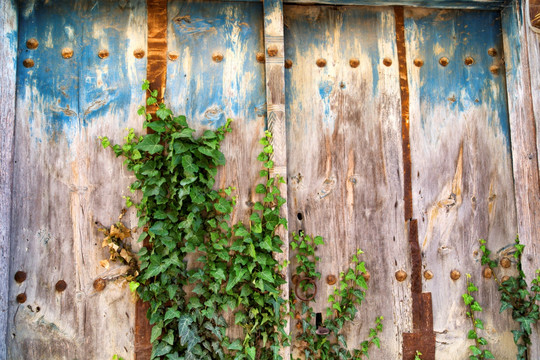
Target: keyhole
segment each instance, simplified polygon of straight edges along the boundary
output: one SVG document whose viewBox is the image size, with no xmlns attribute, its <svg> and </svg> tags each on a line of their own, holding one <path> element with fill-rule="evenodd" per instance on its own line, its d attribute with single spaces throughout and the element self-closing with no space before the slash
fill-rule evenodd
<svg viewBox="0 0 540 360">
<path fill-rule="evenodd" d="M 303 219 L 303 217 L 302 213 L 298 213 L 297 215 L 297 219 L 300 221 L 304 220 Z"/>
<path fill-rule="evenodd" d="M 316 328 L 319 328 L 322 324 L 322 314 L 320 313 L 316 313 Z"/>
</svg>

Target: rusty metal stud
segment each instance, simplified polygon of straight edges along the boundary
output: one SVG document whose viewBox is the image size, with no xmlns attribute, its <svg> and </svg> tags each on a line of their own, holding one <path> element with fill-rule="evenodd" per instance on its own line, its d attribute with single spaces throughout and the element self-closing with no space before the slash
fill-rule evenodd
<svg viewBox="0 0 540 360">
<path fill-rule="evenodd" d="M 265 54 L 262 52 L 258 52 L 256 55 L 256 60 L 260 63 L 265 63 Z"/>
<path fill-rule="evenodd" d="M 326 62 L 327 63 L 325 59 L 324 58 L 320 58 L 316 60 L 316 62 L 317 66 L 321 68 L 326 66 Z"/>
<path fill-rule="evenodd" d="M 491 268 L 489 267 L 485 267 L 482 273 L 484 278 L 488 279 L 492 278 L 493 274 L 493 272 Z"/>
<path fill-rule="evenodd" d="M 445 57 L 441 57 L 439 60 L 440 65 L 444 67 L 446 67 L 449 63 L 449 59 Z"/>
<path fill-rule="evenodd" d="M 488 55 L 492 57 L 498 56 L 497 55 L 497 50 L 495 48 L 492 48 L 488 49 Z"/>
<path fill-rule="evenodd" d="M 388 67 L 392 65 L 392 60 L 389 58 L 387 57 L 383 59 L 383 64 Z"/>
<path fill-rule="evenodd" d="M 143 49 L 139 48 L 134 50 L 133 54 L 135 58 L 140 59 L 144 57 L 145 55 L 145 51 Z"/>
<path fill-rule="evenodd" d="M 223 54 L 222 54 L 218 52 L 214 52 L 212 55 L 212 57 L 213 61 L 218 63 L 222 61 L 224 57 Z"/>
<path fill-rule="evenodd" d="M 16 301 L 21 304 L 26 302 L 27 298 L 26 294 L 25 293 L 21 293 L 16 296 Z"/>
<path fill-rule="evenodd" d="M 425 279 L 429 280 L 433 278 L 434 276 L 433 272 L 429 270 L 425 270 L 423 274 Z"/>
<path fill-rule="evenodd" d="M 292 60 L 288 59 L 286 59 L 284 63 L 284 67 L 288 69 L 292 67 L 293 65 L 293 64 Z"/>
<path fill-rule="evenodd" d="M 27 40 L 26 45 L 28 49 L 32 50 L 36 49 L 39 45 L 39 44 L 38 40 L 34 38 L 31 38 Z"/>
<path fill-rule="evenodd" d="M 469 56 L 465 58 L 464 62 L 466 66 L 469 66 L 473 64 L 474 63 L 474 59 L 471 57 Z"/>
<path fill-rule="evenodd" d="M 365 271 L 367 272 L 362 273 L 363 278 L 364 276 L 365 281 L 369 281 L 370 279 L 370 275 L 369 271 Z"/>
<path fill-rule="evenodd" d="M 413 62 L 416 67 L 422 67 L 424 63 L 422 59 L 418 58 L 415 58 Z"/>
<path fill-rule="evenodd" d="M 30 68 L 34 66 L 34 60 L 32 59 L 27 59 L 23 60 L 23 66 L 27 68 Z"/>
<path fill-rule="evenodd" d="M 358 58 L 351 58 L 349 61 L 350 66 L 353 68 L 357 68 L 359 66 L 360 62 Z"/>
<path fill-rule="evenodd" d="M 509 268 L 511 265 L 511 261 L 507 257 L 503 257 L 500 261 L 501 266 L 504 268 Z"/>
<path fill-rule="evenodd" d="M 296 314 L 295 312 L 295 319 L 297 320 L 301 320 L 302 318 L 301 319 L 301 314 L 297 312 Z"/>
<path fill-rule="evenodd" d="M 457 280 L 461 277 L 461 273 L 457 270 L 455 270 L 455 269 L 451 271 L 450 276 L 452 280 Z"/>
<path fill-rule="evenodd" d="M 296 327 L 299 331 L 300 330 L 302 329 L 302 323 L 301 322 L 297 322 Z"/>
<path fill-rule="evenodd" d="M 275 57 L 278 53 L 278 47 L 275 45 L 271 45 L 267 48 L 267 52 L 270 57 Z"/>
<path fill-rule="evenodd" d="M 174 61 L 178 59 L 179 55 L 180 54 L 176 51 L 170 51 L 169 50 L 168 55 L 169 60 Z"/>
<path fill-rule="evenodd" d="M 402 270 L 398 270 L 397 272 L 396 270 L 395 276 L 396 280 L 400 281 L 398 282 L 402 282 L 407 278 L 407 274 L 406 272 Z"/>
<path fill-rule="evenodd" d="M 93 282 L 93 288 L 97 291 L 102 291 L 106 286 L 106 281 L 100 277 Z"/>
<path fill-rule="evenodd" d="M 14 277 L 14 278 L 17 283 L 21 283 L 25 281 L 27 277 L 27 276 L 26 272 L 22 271 L 17 271 Z"/>
<path fill-rule="evenodd" d="M 109 55 L 109 53 L 107 49 L 103 49 L 98 52 L 98 57 L 102 59 L 104 59 L 108 57 Z"/>
<path fill-rule="evenodd" d="M 73 55 L 73 49 L 68 47 L 62 49 L 61 54 L 64 59 L 68 59 L 72 57 Z"/>
<path fill-rule="evenodd" d="M 499 74 L 499 67 L 495 65 L 491 65 L 489 69 L 492 74 L 497 75 Z"/>
<path fill-rule="evenodd" d="M 504 282 L 509 280 L 510 278 L 510 277 L 506 275 L 502 277 L 501 282 Z"/>
<path fill-rule="evenodd" d="M 337 277 L 334 275 L 328 275 L 326 279 L 327 284 L 330 285 L 334 285 L 337 281 Z"/>
<path fill-rule="evenodd" d="M 56 291 L 61 292 L 62 292 L 67 288 L 67 284 L 64 280 L 60 280 L 56 283 L 55 287 Z"/>
</svg>

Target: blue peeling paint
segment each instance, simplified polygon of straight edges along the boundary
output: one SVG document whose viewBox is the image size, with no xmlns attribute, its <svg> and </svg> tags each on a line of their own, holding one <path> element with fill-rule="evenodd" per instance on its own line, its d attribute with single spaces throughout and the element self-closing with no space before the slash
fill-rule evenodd
<svg viewBox="0 0 540 360">
<path fill-rule="evenodd" d="M 29 107 L 30 113 L 28 120 L 33 134 L 36 118 L 41 118 L 39 125 L 49 138 L 57 140 L 59 136 L 66 136 L 68 142 L 81 129 L 96 119 L 109 115 L 120 121 L 126 121 L 133 90 L 138 92 L 139 84 L 131 84 L 127 73 L 128 69 L 126 53 L 130 43 L 126 32 L 131 20 L 129 11 L 124 11 L 116 2 L 102 1 L 93 2 L 64 0 L 51 2 L 41 0 L 31 4 L 22 4 L 19 19 L 19 50 L 17 84 L 18 105 Z M 27 50 L 26 41 L 31 38 L 36 38 L 40 44 L 36 50 Z M 73 57 L 69 59 L 62 58 L 61 53 L 64 47 L 73 48 Z M 103 46 L 109 51 L 109 57 L 101 60 L 97 55 Z M 34 59 L 35 66 L 31 68 L 25 68 L 22 64 L 26 58 Z M 141 67 L 136 69 L 144 76 L 147 61 L 140 59 Z M 138 1 L 131 6 L 143 6 L 144 2 Z M 99 38 L 93 38 L 96 27 Z"/>
<path fill-rule="evenodd" d="M 493 75 L 489 68 L 503 56 L 500 12 L 472 11 L 451 11 L 446 13 L 432 12 L 428 15 L 416 18 L 405 18 L 405 24 L 407 43 L 418 45 L 419 53 L 409 54 L 413 59 L 418 57 L 424 60 L 424 64 L 419 70 L 419 94 L 423 115 L 421 120 L 423 128 L 428 119 L 429 109 L 437 105 L 446 106 L 450 112 L 462 113 L 473 107 L 484 106 L 490 109 L 495 116 L 490 120 L 490 125 L 499 127 L 505 137 L 506 145 L 510 145 L 508 114 L 507 109 L 504 65 L 500 65 L 499 75 Z M 441 57 L 449 58 L 449 63 L 445 68 L 438 62 Z M 494 48 L 498 51 L 496 58 L 488 55 L 488 48 Z M 473 65 L 467 66 L 463 63 L 468 56 L 474 59 Z"/>
<path fill-rule="evenodd" d="M 213 3 L 211 7 L 204 3 L 187 3 L 179 1 L 169 2 L 169 51 L 176 51 L 180 54 L 176 61 L 169 61 L 167 70 L 168 78 L 167 82 L 166 99 L 175 113 L 185 114 L 193 126 L 199 125 L 208 128 L 215 128 L 225 124 L 227 118 L 240 118 L 246 121 L 255 120 L 265 109 L 266 96 L 265 88 L 264 65 L 256 61 L 256 52 L 264 52 L 263 31 L 263 11 L 261 3 Z M 212 60 L 213 53 L 223 54 L 223 59 L 220 63 Z"/>
</svg>

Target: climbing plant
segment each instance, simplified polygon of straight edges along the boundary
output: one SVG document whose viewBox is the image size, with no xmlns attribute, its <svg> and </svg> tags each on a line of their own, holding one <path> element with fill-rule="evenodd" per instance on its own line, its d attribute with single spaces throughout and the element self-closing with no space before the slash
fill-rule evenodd
<svg viewBox="0 0 540 360">
<path fill-rule="evenodd" d="M 529 360 L 527 352 L 528 347 L 531 343 L 532 326 L 537 323 L 540 316 L 538 301 L 540 301 L 540 270 L 536 271 L 536 278 L 532 280 L 531 287 L 527 284 L 523 270 L 521 259 L 525 245 L 520 244 L 519 237 L 516 237 L 514 246 L 515 250 L 513 256 L 516 261 L 518 273 L 517 276 L 510 276 L 499 279 L 496 275 L 495 271 L 498 266 L 498 262 L 490 258 L 491 251 L 487 247 L 486 240 L 480 239 L 480 249 L 482 253 L 481 261 L 482 265 L 486 265 L 491 269 L 494 281 L 498 284 L 498 289 L 501 295 L 501 303 L 500 312 L 510 309 L 513 320 L 518 324 L 518 329 L 512 331 L 513 335 L 513 339 L 517 347 L 517 360 Z"/>
</svg>

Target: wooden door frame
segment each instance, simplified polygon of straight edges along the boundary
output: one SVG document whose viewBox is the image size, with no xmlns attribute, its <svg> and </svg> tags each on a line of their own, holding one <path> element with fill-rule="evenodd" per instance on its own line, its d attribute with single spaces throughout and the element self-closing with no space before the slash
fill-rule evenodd
<svg viewBox="0 0 540 360">
<path fill-rule="evenodd" d="M 513 0 L 508 4 L 503 0 L 487 2 L 480 0 L 375 0 L 291 0 L 286 2 L 293 4 L 368 5 L 393 6 L 391 5 L 456 9 L 488 9 L 501 11 L 506 69 L 506 78 L 515 194 L 518 220 L 518 229 L 522 243 L 526 245 L 523 264 L 526 275 L 530 279 L 540 264 L 540 188 L 538 148 L 536 122 L 540 123 L 540 109 L 534 107 L 533 95 L 540 96 L 537 86 L 540 82 L 534 67 L 540 67 L 538 55 L 540 44 L 539 36 L 531 31 L 524 20 L 528 13 L 523 0 Z M 0 338 L 7 340 L 8 301 L 10 280 L 9 267 L 12 183 L 13 179 L 13 149 L 15 114 L 17 59 L 18 7 L 15 0 L 8 0 L 0 4 L 0 47 L 2 55 L 0 59 L 0 130 L 2 137 L 0 144 Z M 264 5 L 266 62 L 266 79 L 269 129 L 273 132 L 275 150 L 275 173 L 287 178 L 285 119 L 285 95 L 283 61 L 283 0 L 263 0 Z M 540 341 L 537 336 L 532 336 L 536 340 L 531 347 L 532 358 L 540 358 Z M 0 360 L 7 357 L 7 341 L 0 341 Z M 284 258 L 288 257 L 288 245 L 287 232 L 283 230 L 284 246 Z M 285 283 L 284 296 L 288 297 L 288 287 Z M 283 355 L 289 357 L 285 349 Z M 282 216 L 288 215 L 285 209 Z M 148 7 L 153 2 L 148 0 Z M 530 67 L 530 63 L 537 64 Z"/>
</svg>

